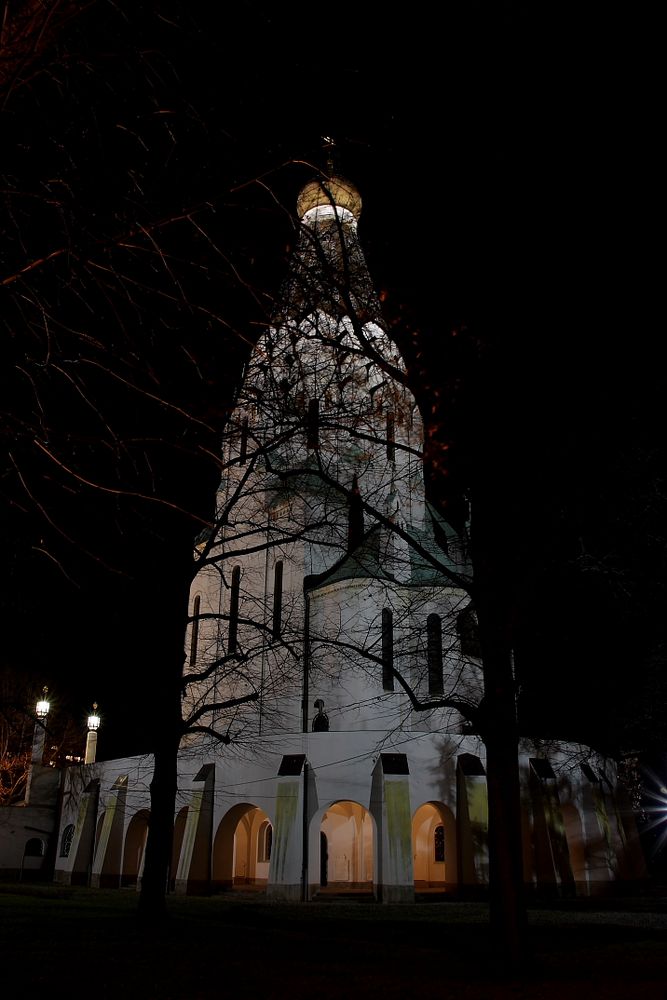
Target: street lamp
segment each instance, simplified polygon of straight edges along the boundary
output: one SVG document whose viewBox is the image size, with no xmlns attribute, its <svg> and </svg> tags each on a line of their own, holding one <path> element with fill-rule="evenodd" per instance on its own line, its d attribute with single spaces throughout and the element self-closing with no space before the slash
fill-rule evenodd
<svg viewBox="0 0 667 1000">
<path fill-rule="evenodd" d="M 42 692 L 42 699 L 38 700 L 36 706 L 36 715 L 39 720 L 43 720 L 48 716 L 50 709 L 50 704 L 47 699 L 48 689 L 45 685 Z"/>
<path fill-rule="evenodd" d="M 35 717 L 30 765 L 27 778 L 25 797 L 25 803 L 29 804 L 32 788 L 32 783 L 35 771 L 43 766 L 46 731 L 46 722 L 50 709 L 50 704 L 47 699 L 48 689 L 45 685 L 42 692 L 42 698 L 37 701 L 35 708 Z"/>
<path fill-rule="evenodd" d="M 91 714 L 88 717 L 87 724 L 88 732 L 86 742 L 85 755 L 84 764 L 90 764 L 95 762 L 97 741 L 97 732 L 100 726 L 101 720 L 97 712 L 98 707 L 97 703 L 93 703 Z"/>
<path fill-rule="evenodd" d="M 36 719 L 33 737 L 32 758 L 33 763 L 41 764 L 44 752 L 46 729 L 46 722 L 50 709 L 50 704 L 47 699 L 48 689 L 45 685 L 42 692 L 42 698 L 37 701 L 35 709 Z"/>
</svg>

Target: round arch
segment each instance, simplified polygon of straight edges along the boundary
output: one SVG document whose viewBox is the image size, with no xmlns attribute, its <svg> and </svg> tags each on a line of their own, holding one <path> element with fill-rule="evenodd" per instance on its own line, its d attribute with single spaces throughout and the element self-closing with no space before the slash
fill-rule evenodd
<svg viewBox="0 0 667 1000">
<path fill-rule="evenodd" d="M 270 817 L 260 808 L 251 803 L 241 803 L 231 808 L 222 819 L 217 829 L 213 843 L 211 880 L 213 889 L 253 888 L 260 889 L 265 888 L 268 880 L 272 835 L 272 823 Z"/>
<path fill-rule="evenodd" d="M 172 890 L 174 887 L 178 871 L 178 867 L 185 830 L 188 811 L 188 805 L 179 810 L 175 818 L 173 836 L 171 861 L 169 883 Z"/>
<path fill-rule="evenodd" d="M 419 806 L 413 814 L 412 823 L 413 863 L 415 889 L 421 891 L 454 889 L 458 883 L 456 820 L 451 810 L 441 802 L 429 801 Z"/>
<path fill-rule="evenodd" d="M 148 832 L 149 811 L 144 809 L 135 814 L 129 822 L 125 836 L 121 878 L 121 887 L 136 885 L 142 871 L 145 845 Z"/>
<path fill-rule="evenodd" d="M 335 800 L 314 815 L 310 825 L 309 850 L 309 886 L 310 894 L 323 891 L 329 894 L 356 892 L 374 894 L 377 883 L 377 833 L 375 821 L 371 813 L 358 802 L 350 800 Z"/>
</svg>

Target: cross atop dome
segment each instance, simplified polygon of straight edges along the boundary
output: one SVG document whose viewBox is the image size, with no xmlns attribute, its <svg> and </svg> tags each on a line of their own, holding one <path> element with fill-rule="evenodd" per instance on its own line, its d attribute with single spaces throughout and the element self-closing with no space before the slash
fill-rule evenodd
<svg viewBox="0 0 667 1000">
<path fill-rule="evenodd" d="M 335 140 L 329 136 L 322 136 L 322 143 L 326 156 L 326 168 L 319 177 L 308 182 L 300 192 L 297 202 L 297 213 L 300 220 L 313 209 L 320 208 L 340 208 L 350 212 L 356 222 L 361 212 L 362 202 L 361 196 L 355 186 L 348 180 L 335 171 L 334 164 L 334 151 L 336 147 Z"/>
</svg>

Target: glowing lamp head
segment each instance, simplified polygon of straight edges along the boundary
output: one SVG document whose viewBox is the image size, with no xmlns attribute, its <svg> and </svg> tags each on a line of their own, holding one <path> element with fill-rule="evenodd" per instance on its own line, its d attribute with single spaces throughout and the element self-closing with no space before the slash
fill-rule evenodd
<svg viewBox="0 0 667 1000">
<path fill-rule="evenodd" d="M 94 732 L 99 729 L 101 720 L 99 715 L 97 713 L 98 704 L 94 702 L 92 712 L 88 717 L 87 723 L 87 727 L 89 732 Z"/>
<path fill-rule="evenodd" d="M 36 714 L 38 719 L 43 720 L 48 716 L 50 709 L 50 704 L 47 699 L 48 687 L 43 687 L 42 698 L 36 703 Z"/>
</svg>

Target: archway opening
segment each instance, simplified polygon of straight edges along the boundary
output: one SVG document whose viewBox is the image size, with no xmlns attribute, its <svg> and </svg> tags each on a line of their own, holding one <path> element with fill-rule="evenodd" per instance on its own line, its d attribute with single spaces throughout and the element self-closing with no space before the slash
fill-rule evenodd
<svg viewBox="0 0 667 1000">
<path fill-rule="evenodd" d="M 374 830 L 372 817 L 364 807 L 354 801 L 339 801 L 327 808 L 322 818 L 320 830 L 320 890 L 330 894 L 355 892 L 372 894 L 374 890 Z"/>
<path fill-rule="evenodd" d="M 148 830 L 149 810 L 140 810 L 131 820 L 127 828 L 123 853 L 123 864 L 121 878 L 121 887 L 135 886 L 141 873 L 145 846 Z"/>
<path fill-rule="evenodd" d="M 269 816 L 260 808 L 248 803 L 233 807 L 221 821 L 214 839 L 212 865 L 212 889 L 265 890 L 268 881 L 273 835 L 273 828 Z"/>
<path fill-rule="evenodd" d="M 188 811 L 188 807 L 186 806 L 179 810 L 174 823 L 174 827 L 172 847 L 172 852 L 169 883 L 172 891 L 174 888 L 178 870 L 178 865 L 182 847 Z"/>
<path fill-rule="evenodd" d="M 455 887 L 457 880 L 456 847 L 456 830 L 454 817 L 448 809 L 441 804 L 434 802 L 427 802 L 420 806 L 414 814 L 412 823 L 413 863 L 415 890 L 419 892 L 442 892 Z"/>
</svg>

